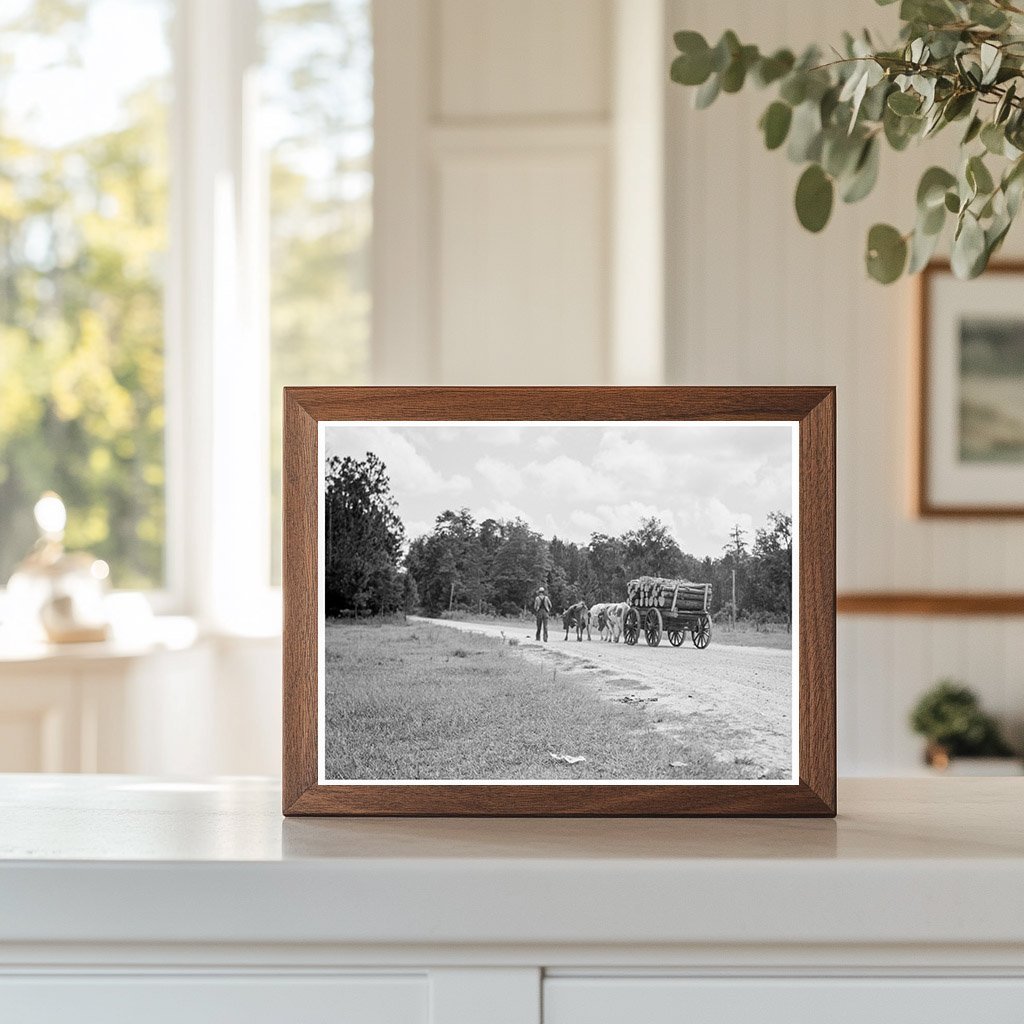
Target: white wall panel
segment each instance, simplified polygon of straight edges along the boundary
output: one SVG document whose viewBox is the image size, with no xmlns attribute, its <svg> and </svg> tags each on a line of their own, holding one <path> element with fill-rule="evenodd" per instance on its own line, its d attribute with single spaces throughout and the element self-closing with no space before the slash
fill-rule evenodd
<svg viewBox="0 0 1024 1024">
<path fill-rule="evenodd" d="M 437 6 L 438 115 L 441 120 L 574 116 L 606 117 L 609 108 L 611 28 L 609 0 L 440 0 Z"/>
<path fill-rule="evenodd" d="M 380 169 L 375 179 L 375 272 L 374 379 L 380 383 L 500 384 L 605 383 L 611 374 L 611 312 L 623 307 L 613 285 L 612 237 L 616 219 L 627 214 L 612 183 L 630 172 L 629 150 L 619 145 L 613 101 L 637 91 L 619 88 L 619 67 L 633 66 L 613 58 L 613 27 L 620 10 L 609 0 L 381 0 L 375 8 L 375 36 L 380 53 L 375 91 L 375 121 Z M 651 28 L 646 82 L 662 32 L 661 0 L 633 0 Z M 647 151 L 637 160 L 660 174 L 660 127 L 649 123 L 655 159 Z M 635 305 L 657 329 L 661 316 L 660 291 L 653 288 L 647 306 Z M 659 245 L 644 257 L 660 277 Z M 660 82 L 652 79 L 651 91 L 661 99 Z"/>
<path fill-rule="evenodd" d="M 444 341 L 441 352 L 441 378 L 448 384 L 561 384 L 601 382 L 605 374 L 604 358 L 594 341 L 607 335 L 607 282 L 601 253 L 607 250 L 606 154 L 600 152 L 453 156 L 443 160 L 439 172 L 439 332 Z"/>
<path fill-rule="evenodd" d="M 838 203 L 830 225 L 817 237 L 802 231 L 793 213 L 792 194 L 800 170 L 780 152 L 765 152 L 755 125 L 771 94 L 751 87 L 737 96 L 722 96 L 706 112 L 692 109 L 692 91 L 667 85 L 666 216 L 667 365 L 669 382 L 695 384 L 835 384 L 838 388 L 838 557 L 840 590 L 1024 590 L 1024 522 L 930 522 L 909 514 L 914 290 L 909 280 L 885 289 L 866 278 L 862 256 L 867 228 L 882 219 L 909 228 L 917 179 L 927 165 L 946 160 L 956 132 L 901 154 L 884 151 L 880 188 L 855 207 Z M 915 769 L 920 745 L 906 727 L 907 712 L 923 689 L 945 674 L 964 678 L 1018 730 L 1024 715 L 1024 688 L 1020 673 L 1024 620 L 890 619 L 841 619 L 839 657 L 840 767 L 846 773 L 898 773 Z M 870 26 L 881 40 L 895 37 L 895 8 L 880 9 L 862 0 L 779 0 L 771 5 L 746 0 L 668 0 L 668 30 L 694 28 L 715 41 L 726 27 L 765 47 L 837 42 L 842 29 Z M 1007 255 L 1024 252 L 1019 228 L 1007 240 Z"/>
</svg>

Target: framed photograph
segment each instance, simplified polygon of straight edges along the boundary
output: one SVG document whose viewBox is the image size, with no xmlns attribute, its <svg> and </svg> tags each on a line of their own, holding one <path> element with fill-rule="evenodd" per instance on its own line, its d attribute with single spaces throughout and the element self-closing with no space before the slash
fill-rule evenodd
<svg viewBox="0 0 1024 1024">
<path fill-rule="evenodd" d="M 697 815 L 833 816 L 835 808 L 835 389 L 808 388 L 288 388 L 284 400 L 284 813 L 289 815 L 666 816 Z"/>
<path fill-rule="evenodd" d="M 1024 284 L 1024 264 L 991 264 L 982 277 L 968 281 L 957 280 L 946 263 L 934 263 L 921 274 L 919 302 L 919 376 L 917 510 L 921 516 L 1024 516 L 1024 304 L 1020 301 Z"/>
</svg>

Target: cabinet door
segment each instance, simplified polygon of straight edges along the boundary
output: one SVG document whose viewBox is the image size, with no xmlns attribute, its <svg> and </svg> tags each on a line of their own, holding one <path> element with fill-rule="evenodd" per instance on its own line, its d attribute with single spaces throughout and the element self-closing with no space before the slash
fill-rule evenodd
<svg viewBox="0 0 1024 1024">
<path fill-rule="evenodd" d="M 545 980 L 543 1024 L 778 1024 L 812 1021 L 816 1024 L 959 1024 L 969 1021 L 983 1021 L 987 1024 L 1020 1024 L 1024 1019 L 1024 978 L 901 979 L 799 978 L 790 979 L 617 978 L 584 978 L 556 977 Z"/>
<path fill-rule="evenodd" d="M 428 988 L 426 976 L 244 976 L 165 976 L 25 977 L 0 979 L 0 1020 L 29 1024 L 51 1024 L 63 1020 L 79 1024 L 118 1024 L 135 1020 L 149 1024 L 376 1024 L 428 1024 Z"/>
</svg>

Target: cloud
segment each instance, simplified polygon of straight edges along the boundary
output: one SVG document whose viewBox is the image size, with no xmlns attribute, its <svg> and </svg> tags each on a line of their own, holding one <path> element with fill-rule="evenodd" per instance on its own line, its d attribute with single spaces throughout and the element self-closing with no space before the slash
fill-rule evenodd
<svg viewBox="0 0 1024 1024">
<path fill-rule="evenodd" d="M 404 524 L 406 536 L 408 540 L 413 540 L 431 532 L 434 523 L 424 520 L 417 520 L 415 521 L 409 521 Z"/>
<path fill-rule="evenodd" d="M 467 476 L 461 474 L 445 475 L 431 465 L 403 432 L 387 426 L 335 424 L 328 427 L 325 447 L 328 458 L 334 455 L 364 458 L 367 451 L 376 454 L 384 463 L 395 491 L 410 489 L 424 494 L 439 495 L 457 495 L 469 491 L 473 485 Z"/>
<path fill-rule="evenodd" d="M 525 510 L 509 502 L 498 499 L 477 508 L 472 509 L 472 514 L 478 524 L 487 519 L 510 521 L 521 519 L 533 526 L 533 519 Z"/>
<path fill-rule="evenodd" d="M 770 510 L 792 511 L 791 434 L 789 425 L 717 423 L 516 424 L 421 423 L 411 424 L 335 424 L 326 429 L 327 453 L 362 457 L 372 450 L 384 460 L 410 537 L 432 528 L 435 517 L 444 510 L 468 507 L 476 520 L 521 518 L 544 535 L 585 544 L 593 532 L 617 535 L 636 528 L 644 517 L 655 516 L 664 522 L 684 551 L 698 556 L 719 555 L 733 525 L 739 523 L 750 543 Z"/>
<path fill-rule="evenodd" d="M 594 532 L 616 536 L 637 528 L 643 520 L 654 517 L 662 522 L 684 552 L 699 555 L 718 555 L 735 523 L 747 532 L 748 544 L 753 540 L 754 521 L 748 513 L 734 511 L 716 498 L 695 498 L 681 502 L 674 507 L 634 500 L 625 502 L 599 504 L 591 509 L 577 509 L 568 516 L 568 529 L 563 528 L 563 536 L 578 543 L 586 543 Z"/>
<path fill-rule="evenodd" d="M 677 461 L 679 457 L 667 457 L 664 452 L 657 452 L 644 440 L 630 440 L 617 429 L 611 429 L 602 434 L 595 462 L 604 470 L 614 475 L 625 484 L 643 485 L 654 488 L 663 486 L 669 462 Z"/>
<path fill-rule="evenodd" d="M 522 475 L 519 470 L 509 463 L 490 456 L 485 456 L 477 461 L 474 468 L 486 481 L 503 494 L 515 494 L 522 490 L 523 486 Z"/>
<path fill-rule="evenodd" d="M 489 422 L 484 424 L 475 424 L 473 428 L 478 430 L 478 438 L 481 442 L 496 445 L 517 445 L 522 441 L 524 427 L 511 423 Z"/>
<path fill-rule="evenodd" d="M 671 509 L 638 501 L 626 502 L 601 504 L 590 510 L 577 510 L 570 515 L 570 521 L 584 532 L 584 538 L 589 539 L 590 534 L 597 532 L 612 535 L 618 535 L 638 527 L 643 519 L 654 517 L 661 520 L 673 536 L 677 535 L 675 515 Z"/>
<path fill-rule="evenodd" d="M 525 466 L 524 475 L 544 496 L 571 495 L 578 501 L 614 500 L 622 492 L 619 483 L 602 472 L 566 455 L 560 455 L 546 462 L 534 461 Z"/>
</svg>

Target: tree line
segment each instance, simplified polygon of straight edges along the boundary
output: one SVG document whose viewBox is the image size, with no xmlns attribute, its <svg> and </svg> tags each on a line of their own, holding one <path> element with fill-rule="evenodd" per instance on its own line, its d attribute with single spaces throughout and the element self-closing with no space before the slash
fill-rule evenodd
<svg viewBox="0 0 1024 1024">
<path fill-rule="evenodd" d="M 476 521 L 468 509 L 446 510 L 437 516 L 432 531 L 407 543 L 384 463 L 371 453 L 363 461 L 349 457 L 329 460 L 325 490 L 325 586 L 327 614 L 385 614 L 402 610 L 434 615 L 453 610 L 514 616 L 529 608 L 538 585 L 546 586 L 556 612 L 582 599 L 588 603 L 625 599 L 627 580 L 645 575 L 712 583 L 712 614 L 791 625 L 792 518 L 784 512 L 771 512 L 750 542 L 741 527 L 735 525 L 720 556 L 701 558 L 684 552 L 663 522 L 655 517 L 644 518 L 636 528 L 615 536 L 594 532 L 586 544 L 544 537 L 521 519 Z"/>
</svg>

